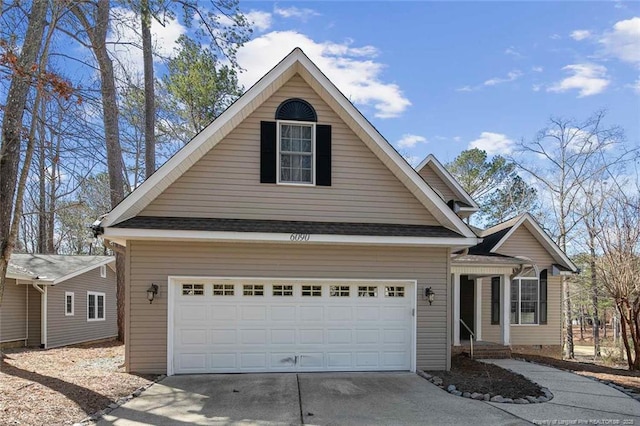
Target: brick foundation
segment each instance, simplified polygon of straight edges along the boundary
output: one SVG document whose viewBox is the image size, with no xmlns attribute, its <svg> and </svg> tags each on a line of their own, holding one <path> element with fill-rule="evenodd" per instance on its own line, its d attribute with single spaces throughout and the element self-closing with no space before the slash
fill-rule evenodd
<svg viewBox="0 0 640 426">
<path fill-rule="evenodd" d="M 562 359 L 562 345 L 512 345 L 511 348 L 513 354 L 517 357 L 517 353 L 536 355 L 546 356 L 558 359 Z"/>
</svg>

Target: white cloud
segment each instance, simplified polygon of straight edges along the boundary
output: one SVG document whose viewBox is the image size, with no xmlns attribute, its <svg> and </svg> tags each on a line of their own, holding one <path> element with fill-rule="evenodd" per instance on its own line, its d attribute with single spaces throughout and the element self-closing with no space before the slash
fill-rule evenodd
<svg viewBox="0 0 640 426">
<path fill-rule="evenodd" d="M 422 136 L 410 134 L 404 134 L 400 140 L 395 143 L 400 148 L 412 148 L 419 143 L 427 143 L 427 139 Z"/>
<path fill-rule="evenodd" d="M 619 21 L 614 25 L 613 30 L 604 34 L 599 41 L 604 47 L 606 53 L 622 61 L 630 63 L 640 67 L 640 17 L 634 17 L 627 20 Z"/>
<path fill-rule="evenodd" d="M 305 35 L 294 31 L 276 31 L 265 34 L 246 43 L 237 53 L 238 62 L 245 71 L 239 75 L 239 82 L 248 88 L 260 78 L 296 47 L 300 47 L 310 58 L 342 92 L 346 97 L 356 104 L 373 107 L 375 111 L 375 116 L 381 118 L 390 118 L 400 116 L 411 104 L 397 84 L 382 81 L 381 75 L 385 65 L 374 60 L 378 52 L 373 46 L 353 47 L 351 39 L 342 43 L 324 42 L 316 42 Z"/>
<path fill-rule="evenodd" d="M 272 24 L 272 17 L 271 13 L 257 10 L 252 10 L 245 14 L 248 21 L 253 24 L 253 27 L 260 32 L 268 30 Z"/>
<path fill-rule="evenodd" d="M 549 38 L 554 40 L 558 40 L 562 38 L 559 34 L 552 34 Z"/>
<path fill-rule="evenodd" d="M 515 144 L 513 140 L 509 139 L 506 135 L 497 133 L 487 132 L 482 132 L 479 138 L 469 143 L 468 148 L 470 149 L 477 148 L 486 151 L 488 155 L 504 154 L 508 154 L 512 152 Z"/>
<path fill-rule="evenodd" d="M 462 87 L 455 89 L 455 90 L 459 92 L 469 92 L 474 91 L 474 88 L 468 85 Z"/>
<path fill-rule="evenodd" d="M 498 78 L 498 77 L 487 80 L 482 84 L 485 86 L 494 86 L 499 84 L 513 81 L 521 77 L 524 74 L 519 70 L 515 70 L 508 73 L 506 78 Z"/>
<path fill-rule="evenodd" d="M 565 66 L 563 69 L 573 75 L 553 84 L 546 90 L 550 92 L 566 92 L 570 90 L 579 90 L 579 97 L 584 97 L 598 94 L 604 91 L 610 83 L 607 74 L 607 68 L 601 65 L 588 63 L 582 64 L 574 64 Z"/>
<path fill-rule="evenodd" d="M 628 85 L 635 93 L 640 94 L 640 77 L 633 83 Z"/>
<path fill-rule="evenodd" d="M 305 22 L 310 18 L 316 16 L 320 16 L 320 14 L 313 9 L 305 8 L 300 8 L 293 6 L 286 8 L 280 8 L 276 6 L 274 9 L 274 13 L 284 18 L 295 18 Z"/>
<path fill-rule="evenodd" d="M 107 39 L 110 53 L 119 61 L 135 71 L 142 73 L 143 67 L 141 32 L 139 19 L 133 11 L 115 6 L 111 11 L 111 27 Z M 178 45 L 177 40 L 181 35 L 186 33 L 186 28 L 175 19 L 166 19 L 163 25 L 152 19 L 151 31 L 154 53 L 159 56 L 154 56 L 154 61 L 158 62 L 163 58 L 172 57 L 175 53 L 175 49 Z"/>
<path fill-rule="evenodd" d="M 580 41 L 590 37 L 591 35 L 590 31 L 586 30 L 574 30 L 570 35 L 570 37 L 577 41 Z"/>
<path fill-rule="evenodd" d="M 541 66 L 534 66 L 533 68 L 532 66 L 532 71 L 535 72 L 540 73 L 544 71 L 544 68 Z"/>
<path fill-rule="evenodd" d="M 506 49 L 505 49 L 504 53 L 507 55 L 518 57 L 522 57 L 523 56 L 515 47 L 511 46 Z"/>
<path fill-rule="evenodd" d="M 541 84 L 533 84 L 532 89 L 535 92 L 539 92 L 541 89 L 543 85 Z"/>
<path fill-rule="evenodd" d="M 452 139 L 456 142 L 462 141 L 460 140 L 463 139 L 459 136 L 454 136 Z"/>
</svg>

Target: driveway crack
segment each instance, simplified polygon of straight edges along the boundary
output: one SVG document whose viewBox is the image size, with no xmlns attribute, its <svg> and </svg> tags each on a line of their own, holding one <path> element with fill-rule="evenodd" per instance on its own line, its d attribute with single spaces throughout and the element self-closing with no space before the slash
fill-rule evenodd
<svg viewBox="0 0 640 426">
<path fill-rule="evenodd" d="M 299 376 L 296 372 L 296 378 L 298 394 L 298 398 L 300 415 L 300 424 L 303 425 L 305 424 L 302 406 L 301 392 L 300 387 L 300 383 Z"/>
</svg>

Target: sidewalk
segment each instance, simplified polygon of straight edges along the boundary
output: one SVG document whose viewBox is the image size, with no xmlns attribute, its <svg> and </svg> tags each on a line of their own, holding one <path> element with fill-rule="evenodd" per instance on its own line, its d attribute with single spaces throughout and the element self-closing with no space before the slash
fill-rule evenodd
<svg viewBox="0 0 640 426">
<path fill-rule="evenodd" d="M 554 396 L 552 400 L 546 403 L 522 405 L 498 403 L 489 403 L 525 420 L 529 421 L 535 424 L 613 424 L 626 425 L 633 424 L 640 425 L 640 402 L 613 388 L 597 381 L 572 373 L 532 363 L 507 359 L 485 361 L 521 374 L 540 385 L 549 389 Z"/>
</svg>

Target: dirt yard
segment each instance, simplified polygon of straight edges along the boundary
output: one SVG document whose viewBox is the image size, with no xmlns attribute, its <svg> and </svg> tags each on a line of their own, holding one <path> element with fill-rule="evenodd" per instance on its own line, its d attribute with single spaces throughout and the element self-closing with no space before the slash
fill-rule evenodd
<svg viewBox="0 0 640 426">
<path fill-rule="evenodd" d="M 4 349 L 5 357 L 0 366 L 0 425 L 70 425 L 101 409 L 105 408 L 114 401 L 151 382 L 153 376 L 140 376 L 123 373 L 124 345 L 113 342 L 92 345 L 70 347 L 46 350 L 34 349 Z"/>
</svg>

